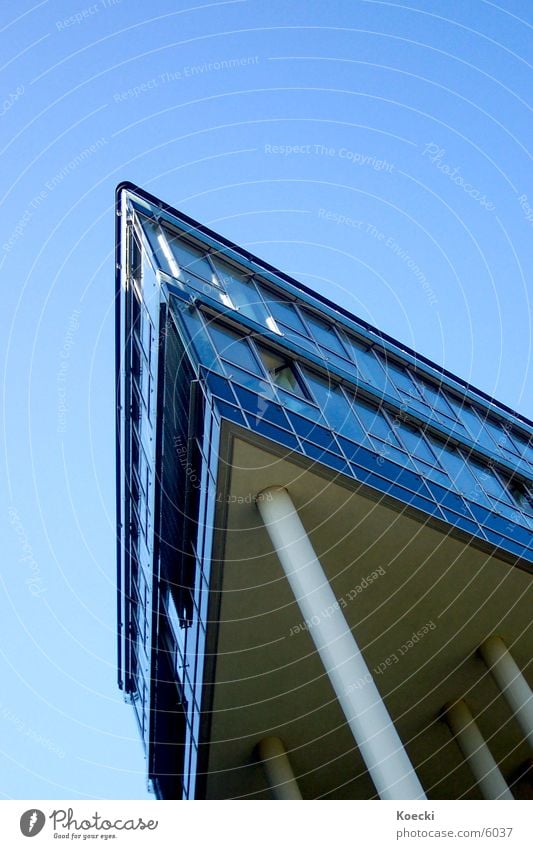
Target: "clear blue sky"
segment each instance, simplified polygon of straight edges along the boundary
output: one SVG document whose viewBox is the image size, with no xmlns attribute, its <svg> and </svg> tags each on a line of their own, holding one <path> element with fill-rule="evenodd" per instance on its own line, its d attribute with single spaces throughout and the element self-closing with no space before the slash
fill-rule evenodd
<svg viewBox="0 0 533 849">
<path fill-rule="evenodd" d="M 531 56 L 533 9 L 528 0 L 410 0 L 409 4 L 368 0 L 232 0 L 228 2 L 109 0 L 44 0 L 33 5 L 25 1 L 0 6 L 2 85 L 0 93 L 2 328 L 4 473 L 1 508 L 3 545 L 0 624 L 0 791 L 3 798 L 145 798 L 144 762 L 133 715 L 115 686 L 114 347 L 114 186 L 123 179 L 133 181 L 271 262 L 519 411 L 531 416 L 531 294 L 533 186 L 528 144 L 531 138 Z"/>
</svg>

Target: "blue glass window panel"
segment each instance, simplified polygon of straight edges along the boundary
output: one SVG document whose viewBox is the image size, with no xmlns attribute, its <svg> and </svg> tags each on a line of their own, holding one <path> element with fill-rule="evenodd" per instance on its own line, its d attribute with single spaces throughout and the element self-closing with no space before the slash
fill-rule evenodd
<svg viewBox="0 0 533 849">
<path fill-rule="evenodd" d="M 392 496 L 404 503 L 410 504 L 425 512 L 435 515 L 441 515 L 440 511 L 437 505 L 432 501 L 420 494 L 409 491 L 398 485 L 391 480 L 390 476 L 381 477 L 381 470 L 377 473 L 371 473 L 354 466 L 354 472 L 356 477 L 360 480 L 388 495 Z"/>
<path fill-rule="evenodd" d="M 469 464 L 485 492 L 490 495 L 495 497 L 500 500 L 506 501 L 512 504 L 512 498 L 509 491 L 501 481 L 497 477 L 492 470 L 477 463 L 473 459 L 468 459 Z"/>
<path fill-rule="evenodd" d="M 153 330 L 151 321 L 148 313 L 145 308 L 141 308 L 139 319 L 139 336 L 142 349 L 148 365 L 150 368 L 151 358 L 152 332 Z"/>
<path fill-rule="evenodd" d="M 348 398 L 339 387 L 325 379 L 309 369 L 303 368 L 307 383 L 315 400 L 323 414 L 333 430 L 359 442 L 368 444 L 365 431 L 360 422 L 355 415 Z"/>
<path fill-rule="evenodd" d="M 388 378 L 378 358 L 374 353 L 372 349 L 351 337 L 346 337 L 351 354 L 362 377 L 365 381 L 370 383 L 382 393 L 387 393 L 397 398 L 397 394 L 393 385 Z"/>
<path fill-rule="evenodd" d="M 409 456 L 403 451 L 397 448 L 388 441 L 382 441 L 376 438 L 372 438 L 372 442 L 378 454 L 406 468 L 417 471 L 417 467 L 412 462 Z"/>
<path fill-rule="evenodd" d="M 529 489 L 522 482 L 514 480 L 509 484 L 513 502 L 519 509 L 521 511 L 529 515 L 533 515 L 533 499 L 531 489 Z"/>
<path fill-rule="evenodd" d="M 485 428 L 489 431 L 501 454 L 502 454 L 513 461 L 522 456 L 524 445 L 521 446 L 519 440 L 514 433 L 506 429 L 503 425 L 497 424 L 486 418 L 484 424 Z"/>
<path fill-rule="evenodd" d="M 447 447 L 433 439 L 429 439 L 432 445 L 440 463 L 446 471 L 456 489 L 464 495 L 467 499 L 486 504 L 489 503 L 487 498 L 480 484 L 468 464 L 459 452 L 452 448 Z"/>
<path fill-rule="evenodd" d="M 258 419 L 251 414 L 248 414 L 248 419 L 252 428 L 265 437 L 296 451 L 300 451 L 300 446 L 298 441 L 294 435 L 271 424 L 264 419 Z"/>
<path fill-rule="evenodd" d="M 187 291 L 186 287 L 190 288 L 201 295 L 209 297 L 214 299 L 220 303 L 225 307 L 227 306 L 222 299 L 222 290 L 217 286 L 205 280 L 203 280 L 190 273 L 182 271 L 178 282 L 183 291 Z"/>
<path fill-rule="evenodd" d="M 216 506 L 216 488 L 214 484 L 210 482 L 208 491 L 206 495 L 206 511 L 204 520 L 205 530 L 203 557 L 203 561 L 201 565 L 203 571 L 204 579 L 208 580 L 210 572 L 211 555 L 213 543 L 214 517 Z"/>
<path fill-rule="evenodd" d="M 297 332 L 292 328 L 285 325 L 278 319 L 276 319 L 277 324 L 284 336 L 300 347 L 320 358 L 324 361 L 325 357 L 324 353 L 318 348 L 312 339 Z"/>
<path fill-rule="evenodd" d="M 513 432 L 512 436 L 513 440 L 517 447 L 519 456 L 523 458 L 527 463 L 533 464 L 533 442 L 524 435 Z"/>
<path fill-rule="evenodd" d="M 483 526 L 492 521 L 493 515 L 490 511 L 491 505 L 489 504 L 488 508 L 480 505 L 473 502 L 468 502 L 468 504 L 470 511 L 474 516 L 477 521 Z"/>
<path fill-rule="evenodd" d="M 301 397 L 306 397 L 297 374 L 290 360 L 276 352 L 266 348 L 261 345 L 257 345 L 258 350 L 264 367 L 273 383 L 278 387 Z"/>
<path fill-rule="evenodd" d="M 151 374 L 146 362 L 143 360 L 141 364 L 140 387 L 141 396 L 147 411 L 149 417 L 150 415 L 150 404 Z"/>
<path fill-rule="evenodd" d="M 157 223 L 151 219 L 141 215 L 140 214 L 139 219 L 148 242 L 153 256 L 159 268 L 172 277 L 175 276 L 167 258 L 164 253 L 158 240 L 158 236 L 162 233 L 161 229 Z"/>
<path fill-rule="evenodd" d="M 438 503 L 448 508 L 456 513 L 465 514 L 470 517 L 471 513 L 466 502 L 458 495 L 446 488 L 441 486 L 430 480 L 426 480 L 425 485 Z"/>
<path fill-rule="evenodd" d="M 348 355 L 334 329 L 330 324 L 307 311 L 303 311 L 303 313 L 306 323 L 310 330 L 312 335 L 319 345 L 339 355 L 344 358 L 348 358 Z"/>
<path fill-rule="evenodd" d="M 431 408 L 428 401 L 421 394 L 416 383 L 408 370 L 397 364 L 387 359 L 385 355 L 376 354 L 386 374 L 389 384 L 393 384 L 397 393 L 403 401 L 405 407 L 418 412 L 425 416 L 436 418 L 436 413 Z"/>
<path fill-rule="evenodd" d="M 400 392 L 399 394 L 403 401 L 403 409 L 409 410 L 428 418 L 441 422 L 442 420 L 426 403 Z"/>
<path fill-rule="evenodd" d="M 181 271 L 188 271 L 205 280 L 216 285 L 217 281 L 204 251 L 180 237 L 163 228 L 163 232 L 167 240 L 168 244 Z"/>
<path fill-rule="evenodd" d="M 395 429 L 396 435 L 400 442 L 412 456 L 430 464 L 435 464 L 435 458 L 422 432 L 417 428 L 407 423 L 396 419 L 395 422 Z"/>
<path fill-rule="evenodd" d="M 484 528 L 485 535 L 490 542 L 497 547 L 511 552 L 515 554 L 519 557 L 529 558 L 528 551 L 521 544 L 493 531 L 489 528 Z"/>
<path fill-rule="evenodd" d="M 229 362 L 259 375 L 262 375 L 262 370 L 255 356 L 247 339 L 229 328 L 215 321 L 212 321 L 207 324 L 209 334 L 220 357 Z"/>
<path fill-rule="evenodd" d="M 208 610 L 209 602 L 209 587 L 207 581 L 202 577 L 201 585 L 200 604 L 200 617 L 203 622 L 207 623 Z"/>
<path fill-rule="evenodd" d="M 327 419 L 328 417 L 326 410 L 325 402 L 329 396 L 331 384 L 312 371 L 307 368 L 302 366 L 301 369 L 306 381 L 306 385 L 310 391 L 310 395 L 324 412 Z"/>
<path fill-rule="evenodd" d="M 278 293 L 275 293 L 259 284 L 258 288 L 271 314 L 275 320 L 292 329 L 302 336 L 307 336 L 308 332 L 293 304 Z"/>
<path fill-rule="evenodd" d="M 350 477 L 352 477 L 351 469 L 348 463 L 336 454 L 326 450 L 307 441 L 302 441 L 303 448 L 307 456 L 324 464 Z"/>
<path fill-rule="evenodd" d="M 232 302 L 242 313 L 258 323 L 264 325 L 268 312 L 252 280 L 233 266 L 214 255 L 211 258 L 219 278 L 230 297 Z"/>
<path fill-rule="evenodd" d="M 529 524 L 529 520 L 517 508 L 493 498 L 491 498 L 492 506 L 493 510 L 499 514 L 506 517 L 506 518 L 515 523 L 524 525 Z"/>
<path fill-rule="evenodd" d="M 240 384 L 267 398 L 275 398 L 275 390 L 266 380 L 237 367 L 231 364 L 225 363 L 225 370 L 232 382 Z"/>
<path fill-rule="evenodd" d="M 462 404 L 460 400 L 452 399 L 450 396 L 450 400 L 461 422 L 465 425 L 467 430 L 474 442 L 478 443 L 490 451 L 494 451 L 495 445 L 489 434 L 484 427 L 480 419 L 472 407 L 466 403 Z"/>
<path fill-rule="evenodd" d="M 221 416 L 243 426 L 247 426 L 243 415 L 238 408 L 218 399 L 217 398 L 216 405 Z"/>
<path fill-rule="evenodd" d="M 342 357 L 332 352 L 321 348 L 320 355 L 320 364 L 331 376 L 331 380 L 339 379 L 337 372 L 329 369 L 340 369 L 345 373 L 349 375 L 352 380 L 359 380 L 361 377 L 356 367 L 351 360 Z"/>
<path fill-rule="evenodd" d="M 354 476 L 360 481 L 381 491 L 385 491 L 388 485 L 386 481 L 365 466 L 361 466 L 355 463 L 350 463 Z M 375 464 L 375 457 L 374 459 L 374 466 Z"/>
<path fill-rule="evenodd" d="M 213 346 L 208 336 L 201 316 L 197 309 L 187 306 L 175 298 L 171 300 L 174 307 L 173 313 L 178 318 L 185 329 L 191 346 L 196 355 L 196 358 L 207 367 L 219 367 Z M 187 340 L 184 340 L 186 349 L 188 347 Z"/>
<path fill-rule="evenodd" d="M 315 421 L 325 422 L 324 421 L 323 417 L 313 402 L 303 399 L 301 399 L 294 395 L 277 388 L 276 391 L 279 401 L 282 403 L 283 407 L 311 418 Z"/>
<path fill-rule="evenodd" d="M 240 402 L 244 410 L 253 414 L 259 420 L 265 419 L 278 426 L 291 429 L 283 409 L 277 404 L 271 403 L 264 398 L 248 391 L 240 387 L 236 386 L 235 391 Z"/>
<path fill-rule="evenodd" d="M 483 536 L 482 531 L 476 523 L 463 514 L 458 514 L 442 505 L 441 506 L 441 511 L 448 522 L 455 527 L 460 529 L 473 536 Z"/>
<path fill-rule="evenodd" d="M 533 550 L 533 537 L 530 529 L 522 527 L 518 524 L 506 522 L 505 529 L 506 527 L 505 534 L 522 544 L 527 548 Z"/>
<path fill-rule="evenodd" d="M 351 461 L 353 460 L 357 464 L 369 469 L 374 469 L 376 462 L 376 456 L 375 452 L 369 450 L 346 439 L 339 435 L 337 439 L 346 457 Z"/>
<path fill-rule="evenodd" d="M 180 622 L 174 602 L 170 591 L 167 596 L 167 600 L 168 620 L 181 658 L 185 657 L 185 647 L 186 629 L 182 628 Z"/>
<path fill-rule="evenodd" d="M 213 372 L 207 371 L 205 375 L 208 386 L 210 390 L 213 394 L 230 402 L 231 403 L 235 403 L 235 397 L 233 393 L 231 385 L 228 380 Z"/>
<path fill-rule="evenodd" d="M 523 461 L 519 451 L 516 449 L 511 451 L 501 445 L 498 450 L 503 457 L 515 467 L 518 465 L 516 464 L 522 465 L 524 461 Z M 528 467 L 526 474 L 531 471 Z"/>
<path fill-rule="evenodd" d="M 453 486 L 447 474 L 440 469 L 424 463 L 420 460 L 415 458 L 413 461 L 416 467 L 424 477 L 437 483 L 449 489 Z"/>
<path fill-rule="evenodd" d="M 322 427 L 315 422 L 300 416 L 292 412 L 288 411 L 287 416 L 297 434 L 303 439 L 312 441 L 328 449 L 338 450 L 333 436 L 330 431 Z"/>
<path fill-rule="evenodd" d="M 365 431 L 370 434 L 378 437 L 383 441 L 388 441 L 394 445 L 398 444 L 393 428 L 389 422 L 378 408 L 374 407 L 360 399 L 354 398 L 353 405 L 358 417 L 362 424 Z"/>
<path fill-rule="evenodd" d="M 416 474 L 409 470 L 398 465 L 394 462 L 378 463 L 379 471 L 386 476 L 390 476 L 391 480 L 399 484 L 403 487 L 413 492 L 418 492 L 427 498 L 427 491 L 421 478 Z"/>
<path fill-rule="evenodd" d="M 413 397 L 420 401 L 420 394 L 406 369 L 388 359 L 385 355 L 377 354 L 378 358 L 389 379 L 399 391 Z"/>
<path fill-rule="evenodd" d="M 480 418 L 483 422 L 484 428 L 488 431 L 497 447 L 505 449 L 514 453 L 516 453 L 516 449 L 503 426 L 494 422 L 481 414 Z"/>
<path fill-rule="evenodd" d="M 429 381 L 426 380 L 419 375 L 416 375 L 415 378 L 417 385 L 423 396 L 429 404 L 432 410 L 436 410 L 444 417 L 444 421 L 452 420 L 455 424 L 459 424 L 458 417 L 442 391 Z"/>
</svg>

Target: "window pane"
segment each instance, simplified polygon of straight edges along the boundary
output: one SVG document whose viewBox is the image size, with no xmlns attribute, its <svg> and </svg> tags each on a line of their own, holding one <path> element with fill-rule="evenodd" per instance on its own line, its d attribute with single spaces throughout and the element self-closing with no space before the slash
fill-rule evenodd
<svg viewBox="0 0 533 849">
<path fill-rule="evenodd" d="M 493 452 L 495 445 L 488 432 L 484 428 L 482 423 L 472 407 L 466 403 L 463 404 L 459 401 L 450 397 L 452 405 L 456 411 L 460 420 L 464 423 L 473 440 Z"/>
<path fill-rule="evenodd" d="M 484 491 L 488 494 L 494 496 L 499 499 L 513 503 L 509 492 L 505 485 L 500 481 L 495 473 L 490 469 L 472 460 L 468 460 L 471 466 Z"/>
<path fill-rule="evenodd" d="M 528 441 L 527 437 L 520 435 L 516 432 L 513 432 L 512 437 L 514 442 L 517 446 L 519 452 L 519 456 L 523 458 L 527 462 L 533 464 L 533 445 L 530 440 Z"/>
<path fill-rule="evenodd" d="M 180 269 L 184 271 L 189 271 L 207 281 L 216 283 L 212 269 L 207 258 L 206 253 L 195 246 L 174 235 L 163 228 L 166 238 Z"/>
<path fill-rule="evenodd" d="M 192 309 L 184 304 L 176 298 L 172 298 L 172 302 L 174 306 L 173 314 L 179 317 L 179 319 L 185 327 L 192 347 L 197 359 L 207 367 L 221 369 L 217 361 L 211 340 L 207 335 L 204 323 L 201 315 L 197 309 Z"/>
<path fill-rule="evenodd" d="M 377 354 L 381 364 L 389 378 L 399 391 L 413 397 L 420 401 L 420 394 L 408 373 L 405 369 L 387 359 L 384 356 Z"/>
<path fill-rule="evenodd" d="M 429 465 L 416 458 L 412 461 L 417 469 L 422 475 L 447 489 L 451 489 L 451 484 L 449 478 L 444 472 L 437 468 Z"/>
<path fill-rule="evenodd" d="M 308 336 L 304 336 L 291 328 L 283 324 L 283 322 L 276 318 L 277 325 L 284 336 L 291 340 L 296 344 L 315 355 L 324 358 L 324 353 L 318 348 L 313 340 Z"/>
<path fill-rule="evenodd" d="M 483 492 L 480 484 L 473 474 L 466 461 L 455 449 L 445 447 L 442 443 L 430 438 L 430 441 L 439 461 L 448 474 L 458 491 L 462 493 L 468 499 L 485 504 L 490 503 Z"/>
<path fill-rule="evenodd" d="M 370 348 L 350 337 L 347 337 L 351 355 L 352 356 L 363 379 L 372 384 L 382 392 L 386 392 L 397 398 L 397 394 L 384 371 L 379 360 Z"/>
<path fill-rule="evenodd" d="M 526 519 L 516 507 L 511 506 L 496 499 L 491 498 L 492 508 L 494 511 L 499 513 L 517 524 L 522 525 L 528 523 Z"/>
<path fill-rule="evenodd" d="M 521 510 L 530 515 L 533 515 L 533 500 L 531 493 L 521 481 L 513 481 L 510 485 L 510 489 L 514 503 L 516 503 Z"/>
<path fill-rule="evenodd" d="M 323 418 L 313 402 L 302 396 L 301 398 L 285 391 L 278 387 L 276 391 L 280 402 L 285 409 L 289 409 L 302 415 L 312 419 L 315 423 L 317 422 L 324 423 Z"/>
<path fill-rule="evenodd" d="M 326 322 L 304 310 L 304 315 L 306 322 L 310 328 L 311 332 L 318 344 L 346 358 L 349 357 L 332 327 Z"/>
<path fill-rule="evenodd" d="M 238 269 L 215 256 L 210 257 L 216 269 L 218 277 L 231 299 L 234 305 L 247 316 L 265 326 L 267 311 L 259 295 L 253 282 L 245 275 L 240 273 Z"/>
<path fill-rule="evenodd" d="M 354 413 L 353 408 L 347 397 L 337 385 L 331 383 L 308 369 L 304 369 L 305 376 L 312 393 L 320 409 L 333 430 L 359 443 L 369 444 L 363 428 Z"/>
<path fill-rule="evenodd" d="M 225 363 L 225 371 L 230 379 L 250 389 L 259 394 L 272 399 L 275 399 L 275 392 L 272 386 L 264 379 L 262 379 L 230 363 Z"/>
<path fill-rule="evenodd" d="M 240 366 L 253 372 L 259 374 L 261 373 L 259 365 L 255 358 L 248 342 L 246 338 L 241 336 L 229 328 L 215 322 L 208 323 L 209 334 L 219 355 L 226 360 L 233 364 Z"/>
<path fill-rule="evenodd" d="M 376 438 L 373 438 L 374 445 L 377 449 L 380 456 L 384 457 L 400 465 L 405 468 L 418 471 L 416 464 L 414 464 L 405 452 L 397 448 L 387 440 L 388 441 L 382 441 Z"/>
<path fill-rule="evenodd" d="M 491 421 L 490 419 L 484 419 L 484 427 L 488 430 L 497 446 L 505 451 L 515 455 L 519 453 L 516 446 L 503 426 Z"/>
<path fill-rule="evenodd" d="M 358 399 L 354 399 L 354 406 L 358 416 L 361 421 L 366 432 L 376 436 L 382 440 L 387 441 L 394 445 L 398 445 L 394 430 L 382 413 L 376 408 Z"/>
<path fill-rule="evenodd" d="M 276 353 L 260 346 L 258 346 L 263 364 L 271 379 L 276 385 L 283 389 L 294 393 L 301 397 L 305 397 L 304 393 L 293 367 L 290 361 Z"/>
<path fill-rule="evenodd" d="M 416 375 L 415 378 L 418 387 L 424 397 L 431 407 L 449 419 L 457 423 L 457 416 L 447 400 L 443 392 L 430 382 Z"/>
<path fill-rule="evenodd" d="M 160 237 L 163 237 L 163 232 L 159 225 L 151 219 L 143 216 L 139 216 L 143 230 L 146 236 L 152 252 L 156 260 L 158 266 L 166 273 L 171 276 L 177 276 L 177 271 L 174 260 L 167 243 L 161 241 Z M 162 245 L 166 245 L 164 251 Z"/>
<path fill-rule="evenodd" d="M 423 461 L 435 465 L 436 459 L 421 431 L 414 427 L 401 421 L 396 429 L 396 434 L 400 441 L 412 456 Z"/>
<path fill-rule="evenodd" d="M 257 286 L 266 303 L 271 315 L 278 321 L 297 331 L 304 336 L 308 336 L 307 331 L 297 312 L 292 303 L 285 299 L 280 295 L 274 293 L 262 286 Z"/>
</svg>

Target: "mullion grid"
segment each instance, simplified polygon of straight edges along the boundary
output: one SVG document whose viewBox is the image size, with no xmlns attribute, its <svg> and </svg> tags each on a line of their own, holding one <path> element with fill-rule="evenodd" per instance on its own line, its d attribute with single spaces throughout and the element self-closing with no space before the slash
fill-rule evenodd
<svg viewBox="0 0 533 849">
<path fill-rule="evenodd" d="M 268 381 L 276 402 L 284 406 L 278 394 L 277 385 L 271 377 L 262 361 L 260 353 L 252 337 L 248 335 L 241 338 L 236 344 L 245 344 L 252 355 L 254 361 L 258 368 L 258 372 L 254 373 L 244 366 L 233 363 L 217 350 L 217 356 L 222 365 L 223 373 L 231 377 L 231 368 L 240 368 L 254 378 Z M 382 453 L 384 445 L 389 445 L 395 455 L 398 450 L 405 456 L 407 461 L 404 465 L 408 468 L 413 468 L 424 476 L 424 470 L 427 476 L 428 461 L 412 456 L 407 446 L 402 443 L 400 436 L 394 433 L 394 428 L 391 424 L 388 438 L 384 439 L 370 430 L 369 435 L 372 444 L 378 453 Z M 511 506 L 522 513 L 521 505 L 515 503 L 511 493 L 507 494 L 509 503 L 486 492 L 482 484 L 478 481 L 489 505 L 498 512 L 508 515 L 508 510 Z M 429 448 L 434 458 L 433 468 L 438 472 L 445 475 L 446 479 L 450 481 L 450 488 L 462 497 L 464 493 L 459 487 L 445 465 L 437 459 L 431 445 L 425 438 L 422 430 L 418 428 L 421 437 Z M 430 407 L 422 393 L 422 387 L 419 387 L 415 375 L 404 366 L 395 363 L 395 368 L 403 370 L 405 374 L 405 378 L 413 388 L 413 393 L 410 397 L 426 407 L 431 411 Z M 307 396 L 306 401 L 311 404 L 313 396 L 303 374 L 296 361 L 283 355 L 296 375 L 300 386 L 305 387 Z M 409 394 L 404 390 L 394 382 L 394 369 L 387 370 L 382 357 L 375 357 L 381 365 L 387 378 L 394 386 L 400 397 Z M 300 310 L 299 306 L 286 299 L 283 299 L 287 306 L 294 310 L 298 318 L 309 331 L 305 322 L 304 309 Z M 348 402 L 352 408 L 359 421 L 362 422 L 361 417 L 357 415 L 357 404 L 353 404 L 345 389 L 341 387 Z M 470 465 L 461 452 L 457 451 L 457 455 L 466 466 L 469 473 L 474 474 Z M 335 338 L 340 340 L 340 336 L 332 325 L 327 325 L 331 332 L 335 333 Z M 376 415 L 382 415 L 384 408 L 376 408 Z M 339 453 L 345 458 L 345 453 L 338 447 Z M 289 422 L 289 431 L 294 432 L 292 427 Z M 435 391 L 439 391 L 437 387 L 433 387 Z M 314 342 L 318 341 L 312 336 Z M 284 391 L 290 393 L 289 389 Z M 482 427 L 484 422 L 480 421 Z M 255 281 L 251 281 L 252 286 Z M 276 323 L 281 323 L 276 319 Z M 415 397 L 416 392 L 419 397 Z"/>
<path fill-rule="evenodd" d="M 397 363 L 394 358 L 389 359 L 392 365 L 404 371 L 413 386 L 413 393 L 404 389 L 395 382 L 393 373 L 387 370 L 388 355 L 384 349 L 376 358 L 383 368 L 387 379 L 394 386 L 400 398 L 405 400 L 405 395 L 411 401 L 422 406 L 422 411 L 452 426 L 459 427 L 469 433 L 468 421 L 463 421 L 458 415 L 452 404 L 448 402 L 448 392 L 438 385 L 420 376 L 403 363 Z M 274 318 L 276 324 L 286 329 L 292 340 L 297 331 L 271 314 L 268 304 L 263 297 L 261 287 L 272 293 L 272 297 L 278 299 L 293 311 L 308 334 L 308 339 L 314 342 L 320 351 L 342 357 L 338 350 L 327 346 L 315 336 L 309 321 L 306 320 L 307 314 L 313 318 L 315 312 L 311 309 L 307 310 L 288 298 L 284 293 L 278 293 L 265 281 L 249 271 L 245 276 L 248 283 L 255 293 L 258 303 L 263 305 L 266 315 Z M 513 431 L 508 430 L 501 422 L 492 420 L 471 404 L 467 403 L 468 407 L 480 421 L 481 425 L 489 436 L 492 444 L 505 456 L 528 462 L 521 448 L 513 439 Z M 208 281 L 188 269 L 183 269 L 197 280 L 213 285 L 231 299 L 231 291 L 224 285 L 210 256 L 214 251 L 204 249 L 204 256 L 212 272 L 212 279 Z M 332 323 L 317 314 L 316 320 L 324 324 L 344 353 L 344 358 L 348 364 L 357 366 L 354 355 L 348 349 L 342 335 Z M 438 393 L 444 401 L 443 405 L 435 408 L 424 394 L 425 384 L 432 387 L 427 391 Z M 500 442 L 491 428 L 498 428 L 513 447 L 508 448 Z M 367 344 L 370 355 L 376 356 L 372 343 L 357 339 L 358 344 Z M 180 231 L 174 234 L 170 228 L 168 233 L 183 239 L 185 243 L 189 243 Z M 191 246 L 201 250 L 200 246 L 191 241 Z M 222 261 L 228 261 L 227 257 L 221 255 Z M 446 408 L 449 412 L 443 411 L 442 406 Z M 166 228 L 161 228 L 166 235 Z M 486 418 L 489 426 L 485 427 Z"/>
<path fill-rule="evenodd" d="M 477 499 L 465 497 L 465 493 L 460 488 L 444 462 L 438 459 L 430 442 L 426 440 L 422 430 L 417 428 L 421 438 L 433 457 L 433 464 L 428 464 L 427 460 L 416 457 L 402 441 L 394 426 L 389 419 L 390 413 L 386 413 L 385 408 L 374 407 L 370 404 L 377 417 L 382 415 L 389 426 L 388 437 L 384 438 L 367 427 L 358 410 L 356 398 L 351 399 L 346 389 L 339 384 L 332 384 L 340 387 L 343 394 L 364 431 L 368 433 L 369 440 L 378 454 L 383 454 L 383 446 L 389 445 L 395 455 L 398 450 L 406 459 L 405 467 L 416 471 L 426 477 L 428 466 L 445 475 L 451 489 L 462 497 L 469 514 L 468 501 L 473 501 Z M 457 451 L 457 456 L 466 467 L 466 471 L 476 479 L 488 503 L 496 511 L 508 516 L 511 507 L 520 514 L 524 513 L 520 506 L 516 504 L 510 492 L 506 489 L 506 485 L 502 483 L 503 489 L 507 496 L 507 501 L 488 492 L 473 470 L 471 465 L 461 452 Z M 261 376 L 261 380 L 267 378 L 274 392 L 279 403 L 279 397 L 276 391 L 276 385 L 268 373 L 266 368 L 260 359 L 260 354 L 252 338 L 248 337 L 242 337 L 242 341 L 246 343 L 254 355 L 255 361 L 259 363 L 265 377 Z M 288 362 L 292 367 L 309 394 L 309 388 L 303 374 L 296 361 L 287 358 Z M 345 455 L 335 438 L 335 443 L 340 454 L 346 459 Z M 217 352 L 221 362 L 233 365 Z M 407 379 L 411 380 L 411 374 L 406 370 Z M 418 387 L 413 383 L 413 390 L 418 391 Z M 335 423 L 330 422 L 330 426 L 335 430 Z M 312 394 L 306 400 L 311 402 Z M 448 445 L 448 450 L 456 450 Z M 445 446 L 445 440 L 441 442 Z"/>
</svg>

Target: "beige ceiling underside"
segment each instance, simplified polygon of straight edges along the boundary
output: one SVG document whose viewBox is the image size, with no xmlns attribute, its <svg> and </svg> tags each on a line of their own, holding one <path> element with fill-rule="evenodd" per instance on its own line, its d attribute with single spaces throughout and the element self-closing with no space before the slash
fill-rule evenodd
<svg viewBox="0 0 533 849">
<path fill-rule="evenodd" d="M 268 442 L 254 437 L 255 445 L 227 431 L 224 440 L 226 459 L 221 460 L 227 487 L 218 504 L 218 517 L 224 528 L 215 534 L 221 563 L 217 573 L 222 592 L 210 615 L 220 618 L 207 782 L 207 798 L 271 798 L 252 749 L 263 736 L 275 734 L 284 740 L 304 798 L 370 799 L 375 792 L 307 630 L 295 631 L 302 619 L 253 501 L 253 496 L 269 485 L 287 486 L 336 595 L 347 603 L 344 613 L 370 669 L 389 661 L 389 667 L 374 678 L 429 798 L 481 798 L 439 712 L 445 702 L 465 696 L 506 777 L 530 755 L 513 718 L 475 650 L 486 636 L 496 632 L 504 637 L 518 663 L 525 669 L 531 658 L 531 575 L 425 522 L 424 517 L 394 508 L 384 499 L 374 500 L 346 478 L 319 474 L 317 465 L 306 468 L 289 456 L 277 457 Z M 411 647 L 405 648 L 414 631 L 429 630 Z M 379 575 L 360 592 L 356 590 L 373 572 Z"/>
</svg>

